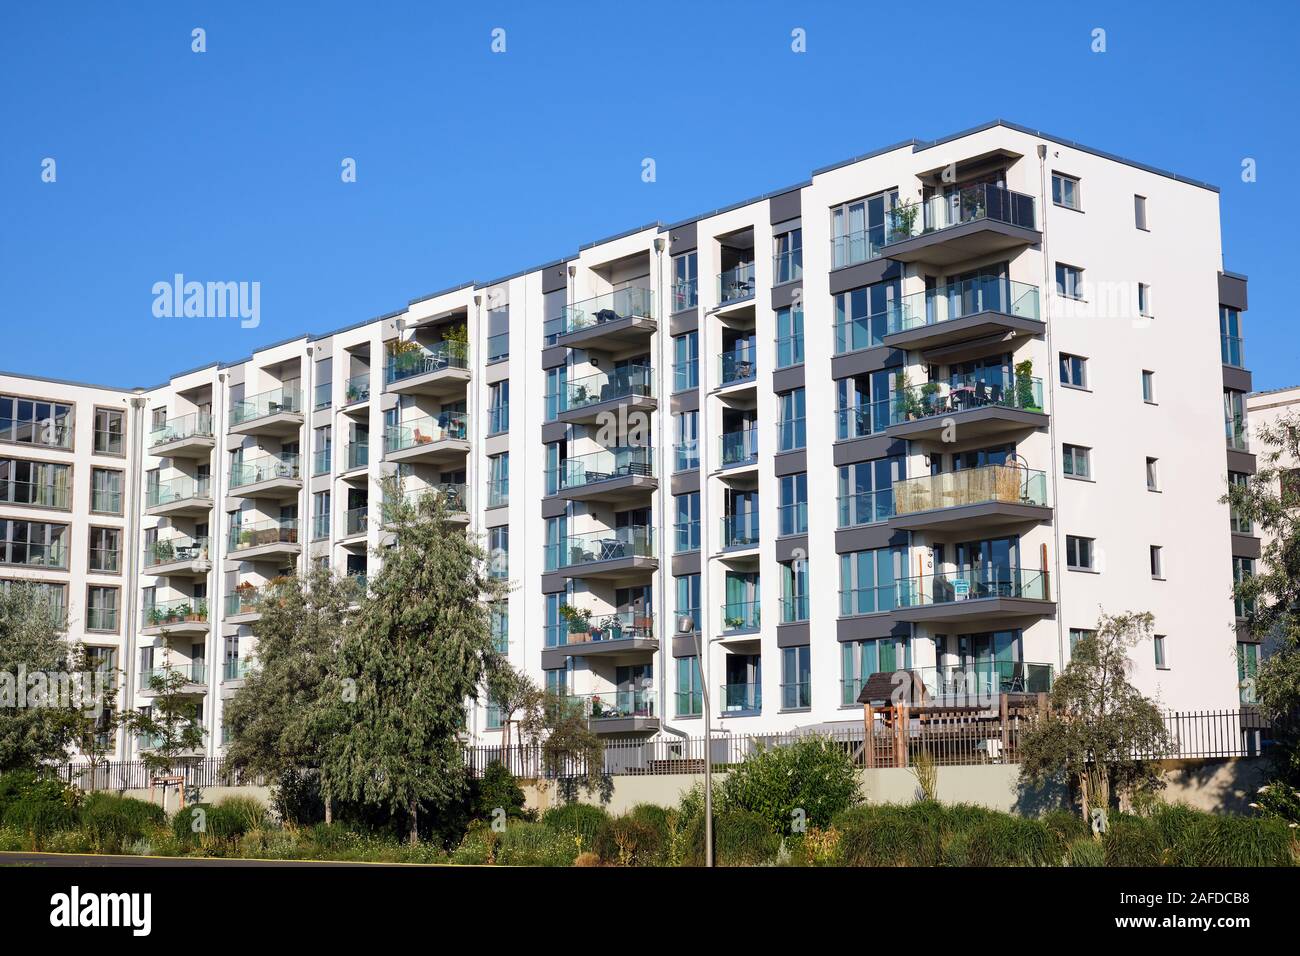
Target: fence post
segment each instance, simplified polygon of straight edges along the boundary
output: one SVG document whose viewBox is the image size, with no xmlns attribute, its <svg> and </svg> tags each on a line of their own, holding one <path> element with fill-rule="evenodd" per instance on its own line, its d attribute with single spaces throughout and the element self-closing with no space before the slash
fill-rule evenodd
<svg viewBox="0 0 1300 956">
<path fill-rule="evenodd" d="M 1008 696 L 1005 692 L 1000 695 L 999 706 L 1001 730 L 1001 743 L 1002 761 L 1007 761 L 1009 753 L 1010 737 L 1009 729 Z"/>
<path fill-rule="evenodd" d="M 864 705 L 864 738 L 865 754 L 864 763 L 867 768 L 874 768 L 874 720 L 875 714 L 872 706 L 869 702 Z"/>
</svg>

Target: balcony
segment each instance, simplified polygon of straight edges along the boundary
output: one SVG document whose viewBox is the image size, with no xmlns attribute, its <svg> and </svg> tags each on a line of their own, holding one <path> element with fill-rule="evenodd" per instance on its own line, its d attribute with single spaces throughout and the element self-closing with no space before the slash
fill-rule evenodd
<svg viewBox="0 0 1300 956">
<path fill-rule="evenodd" d="M 344 514 L 344 526 L 341 540 L 346 542 L 350 539 L 359 539 L 363 544 L 368 531 L 368 507 L 363 507 L 348 509 Z"/>
<path fill-rule="evenodd" d="M 367 371 L 346 380 L 344 387 L 344 401 L 343 410 L 349 414 L 364 412 L 364 404 L 368 402 L 371 394 L 370 373 Z"/>
<path fill-rule="evenodd" d="M 246 679 L 251 668 L 251 661 L 247 658 L 234 658 L 225 661 L 222 667 L 222 684 L 241 684 Z"/>
<path fill-rule="evenodd" d="M 984 337 L 1009 334 L 1042 335 L 1046 326 L 1040 316 L 1040 300 L 1038 287 L 995 277 L 968 280 L 904 296 L 885 313 L 884 346 L 903 349 L 929 349 L 960 344 Z"/>
<path fill-rule="evenodd" d="M 754 262 L 740 264 L 719 274 L 717 278 L 718 300 L 720 308 L 754 298 L 756 290 Z"/>
<path fill-rule="evenodd" d="M 653 526 L 633 526 L 569 536 L 557 544 L 549 545 L 547 567 L 562 571 L 568 578 L 583 578 L 629 579 L 645 576 L 658 568 Z"/>
<path fill-rule="evenodd" d="M 751 511 L 741 515 L 722 516 L 719 544 L 719 549 L 723 551 L 744 550 L 752 550 L 760 545 L 758 512 Z"/>
<path fill-rule="evenodd" d="M 180 674 L 184 679 L 184 683 L 179 686 L 179 693 L 189 696 L 207 694 L 207 670 L 205 662 L 200 661 L 192 663 L 167 667 L 149 668 L 140 670 L 138 694 L 143 697 L 157 697 L 160 691 L 153 685 L 155 680 L 168 681 L 176 674 Z M 142 739 L 141 747 L 157 746 L 158 742 L 145 743 Z"/>
<path fill-rule="evenodd" d="M 236 462 L 232 465 L 229 480 L 229 492 L 232 496 L 249 499 L 262 498 L 281 501 L 296 498 L 301 491 L 303 483 L 297 454 L 282 454 L 258 456 Z"/>
<path fill-rule="evenodd" d="M 385 368 L 386 391 L 402 394 L 420 394 L 436 396 L 448 396 L 463 393 L 470 378 L 467 343 L 443 341 L 433 348 L 426 348 L 413 341 L 394 343 L 394 353 L 389 355 Z"/>
<path fill-rule="evenodd" d="M 871 491 L 854 492 L 838 496 L 838 528 L 852 528 L 882 522 L 892 517 L 894 513 L 894 500 L 892 487 Z"/>
<path fill-rule="evenodd" d="M 343 478 L 348 479 L 359 477 L 352 473 L 361 472 L 360 477 L 364 478 L 369 465 L 369 453 L 368 440 L 359 440 L 348 443 L 345 448 L 343 468 Z"/>
<path fill-rule="evenodd" d="M 1053 680 L 1053 668 L 1052 664 L 990 659 L 970 662 L 960 665 L 914 668 L 912 672 L 918 674 L 929 698 L 954 702 L 986 700 L 1004 694 L 1027 694 L 1050 693 Z"/>
<path fill-rule="evenodd" d="M 209 541 L 207 537 L 192 538 L 188 536 L 179 535 L 160 539 L 145 548 L 143 563 L 145 573 L 162 577 L 201 578 L 208 576 L 212 566 L 209 556 Z"/>
<path fill-rule="evenodd" d="M 886 212 L 883 249 L 879 253 L 895 261 L 947 265 L 1038 243 L 1042 235 L 1036 230 L 1035 197 L 983 182 L 934 196 L 919 204 L 909 202 Z"/>
<path fill-rule="evenodd" d="M 997 619 L 1051 617 L 1055 614 L 1055 602 L 1050 599 L 1047 574 L 1042 570 L 1008 566 L 988 566 L 974 569 L 916 576 L 897 580 L 895 617 L 900 621 L 975 625 Z"/>
<path fill-rule="evenodd" d="M 898 481 L 893 484 L 894 515 L 890 522 L 891 527 L 911 531 L 951 532 L 999 529 L 1018 524 L 1050 520 L 1051 510 L 1047 503 L 1047 481 L 1045 473 L 1011 465 L 993 465 Z"/>
<path fill-rule="evenodd" d="M 757 375 L 756 351 L 751 347 L 724 351 L 719 357 L 719 389 L 744 384 L 755 383 Z"/>
<path fill-rule="evenodd" d="M 641 659 L 658 649 L 659 643 L 655 633 L 653 615 L 635 610 L 625 610 L 606 614 L 592 614 L 588 620 L 571 620 L 559 630 L 557 644 L 570 656 Z"/>
<path fill-rule="evenodd" d="M 605 414 L 620 412 L 624 409 L 652 411 L 656 406 L 653 370 L 647 366 L 632 366 L 607 373 L 600 372 L 567 382 L 559 395 L 552 398 L 558 400 L 556 417 L 558 421 L 575 424 L 588 424 L 596 422 Z"/>
<path fill-rule="evenodd" d="M 859 264 L 879 258 L 884 244 L 884 226 L 878 225 L 872 227 L 833 236 L 831 240 L 831 270 Z"/>
<path fill-rule="evenodd" d="M 559 497 L 569 500 L 623 501 L 644 496 L 658 488 L 658 480 L 654 477 L 653 454 L 650 448 L 638 446 L 609 449 L 564 459 L 560 463 L 555 485 Z"/>
<path fill-rule="evenodd" d="M 226 624 L 250 623 L 259 619 L 261 615 L 259 602 L 260 598 L 259 590 L 250 584 L 240 584 L 224 598 L 223 619 Z"/>
<path fill-rule="evenodd" d="M 207 600 L 202 599 L 181 599 L 147 605 L 142 610 L 141 633 L 149 636 L 162 634 L 177 635 L 206 635 L 209 629 Z"/>
<path fill-rule="evenodd" d="M 466 414 L 445 412 L 436 417 L 428 416 L 404 422 L 396 426 L 386 426 L 384 434 L 385 460 L 392 462 L 424 463 L 446 465 L 462 461 L 470 449 Z"/>
<path fill-rule="evenodd" d="M 1018 375 L 1001 377 L 956 377 L 949 381 L 929 383 L 902 389 L 883 402 L 873 403 L 872 414 L 879 420 L 888 408 L 886 434 L 890 437 L 921 441 L 944 441 L 950 427 L 964 441 L 972 439 L 992 439 L 1047 426 L 1048 418 L 1044 411 L 1042 381 L 1034 376 Z"/>
<path fill-rule="evenodd" d="M 720 686 L 719 709 L 721 717 L 742 716 L 755 716 L 761 714 L 762 702 L 761 683 L 729 683 Z"/>
<path fill-rule="evenodd" d="M 671 292 L 671 309 L 673 314 L 695 309 L 698 304 L 698 280 L 693 278 L 673 281 Z"/>
<path fill-rule="evenodd" d="M 208 514 L 213 506 L 208 478 L 195 479 L 184 475 L 149 486 L 146 496 L 146 514 L 152 516 L 203 516 Z"/>
<path fill-rule="evenodd" d="M 466 483 L 442 483 L 431 486 L 404 491 L 402 499 L 418 509 L 425 495 L 442 497 L 448 521 L 453 523 L 466 524 L 469 519 L 466 502 Z M 385 518 L 384 523 L 385 527 L 391 526 L 392 522 Z"/>
<path fill-rule="evenodd" d="M 757 426 L 733 432 L 724 432 L 720 437 L 720 455 L 718 465 L 718 469 L 741 468 L 756 465 L 758 456 L 758 431 Z"/>
<path fill-rule="evenodd" d="M 599 733 L 620 733 L 654 731 L 658 729 L 659 723 L 657 694 L 653 691 L 643 690 L 612 690 L 599 693 L 569 696 L 569 702 L 579 715 L 590 721 L 591 729 Z"/>
<path fill-rule="evenodd" d="M 149 439 L 149 454 L 157 457 L 207 459 L 215 445 L 215 438 L 212 416 L 206 413 L 195 413 L 169 420 L 162 426 L 151 431 Z"/>
<path fill-rule="evenodd" d="M 724 636 L 745 635 L 757 634 L 761 627 L 760 601 L 732 601 L 723 605 L 721 609 L 722 632 Z"/>
<path fill-rule="evenodd" d="M 299 521 L 295 519 L 276 520 L 272 519 L 244 525 L 235 525 L 230 530 L 227 549 L 230 556 L 239 560 L 280 560 L 298 555 L 302 548 L 299 531 Z"/>
<path fill-rule="evenodd" d="M 283 436 L 296 434 L 302 426 L 304 421 L 301 390 L 277 388 L 232 404 L 229 415 L 229 432 L 233 434 L 250 435 L 259 435 L 263 434 Z"/>
<path fill-rule="evenodd" d="M 654 314 L 652 290 L 644 288 L 630 287 L 603 294 L 563 308 L 556 344 L 561 346 L 616 351 L 632 347 L 647 340 L 658 329 Z"/>
</svg>

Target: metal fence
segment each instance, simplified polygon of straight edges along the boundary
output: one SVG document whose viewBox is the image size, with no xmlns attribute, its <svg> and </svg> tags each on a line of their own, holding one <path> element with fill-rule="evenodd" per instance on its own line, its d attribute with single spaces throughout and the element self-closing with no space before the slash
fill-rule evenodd
<svg viewBox="0 0 1300 956">
<path fill-rule="evenodd" d="M 86 762 L 73 762 L 59 767 L 59 776 L 64 782 L 86 790 L 109 790 L 148 789 L 153 779 L 163 775 L 148 770 L 140 761 L 103 763 L 92 767 Z M 170 776 L 183 778 L 183 786 L 201 788 L 243 786 L 263 786 L 267 783 L 261 776 L 242 772 L 230 766 L 224 758 L 204 758 L 192 760 L 176 760 Z"/>
</svg>

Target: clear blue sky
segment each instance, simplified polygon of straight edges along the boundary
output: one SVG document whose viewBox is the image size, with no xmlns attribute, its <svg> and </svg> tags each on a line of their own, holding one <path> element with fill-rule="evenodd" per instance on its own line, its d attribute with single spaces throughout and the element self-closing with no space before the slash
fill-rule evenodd
<svg viewBox="0 0 1300 956">
<path fill-rule="evenodd" d="M 583 244 L 657 219 L 670 222 L 801 181 L 815 168 L 911 137 L 935 138 L 1000 117 L 1221 186 L 1225 265 L 1251 277 L 1246 352 L 1258 389 L 1300 382 L 1289 287 L 1297 259 L 1297 4 L 1000 3 L 984 10 L 854 2 L 444 3 L 422 2 L 84 2 L 5 4 L 0 30 L 0 369 L 119 385 L 153 385 L 177 370 L 245 357 L 256 347 L 307 332 L 324 332 L 401 308 L 411 298 L 470 280 L 483 281 L 562 257 Z M 193 279 L 260 281 L 262 325 L 244 330 L 233 320 L 153 318 L 151 287 L 179 272 Z M 341 158 L 357 159 L 358 183 L 340 183 Z M 208 52 L 192 54 L 190 30 L 206 28 Z M 790 31 L 807 30 L 808 53 L 791 53 Z M 657 160 L 657 183 L 640 181 L 641 158 Z M 1257 160 L 1258 182 L 1241 182 L 1242 158 Z M 1107 53 L 1089 51 L 1094 27 L 1107 31 Z M 490 32 L 504 27 L 508 52 L 492 54 Z M 57 161 L 57 183 L 39 179 L 45 156 Z"/>
</svg>

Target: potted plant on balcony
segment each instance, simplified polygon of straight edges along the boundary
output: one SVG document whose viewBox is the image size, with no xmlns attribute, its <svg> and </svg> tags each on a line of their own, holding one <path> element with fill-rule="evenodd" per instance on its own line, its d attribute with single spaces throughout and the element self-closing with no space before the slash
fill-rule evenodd
<svg viewBox="0 0 1300 956">
<path fill-rule="evenodd" d="M 891 233 L 885 242 L 894 242 L 909 238 L 913 235 L 916 220 L 920 207 L 909 198 L 897 204 L 890 212 L 891 222 Z"/>
<path fill-rule="evenodd" d="M 895 394 L 894 398 L 896 417 L 898 421 L 909 421 L 920 417 L 921 411 L 921 404 L 918 396 L 911 384 L 909 374 L 904 370 L 896 373 L 894 380 Z"/>
<path fill-rule="evenodd" d="M 467 356 L 468 346 L 467 326 L 463 323 L 449 329 L 446 333 L 444 339 L 448 346 L 448 353 L 462 359 Z"/>
<path fill-rule="evenodd" d="M 153 546 L 153 554 L 155 559 L 155 563 L 164 563 L 170 561 L 174 556 L 175 551 L 172 542 L 168 540 L 157 540 Z"/>
<path fill-rule="evenodd" d="M 150 606 L 147 610 L 147 617 L 150 627 L 158 627 L 163 621 L 164 613 L 161 608 L 154 606 Z"/>
<path fill-rule="evenodd" d="M 1033 380 L 1033 360 L 1025 360 L 1015 366 L 1016 401 L 1018 406 L 1023 409 L 1037 412 L 1042 410 L 1035 399 Z"/>
<path fill-rule="evenodd" d="M 186 621 L 205 622 L 208 617 L 208 607 L 206 599 L 197 599 L 192 613 L 187 615 Z"/>
<path fill-rule="evenodd" d="M 192 613 L 192 607 L 188 602 L 184 602 L 170 609 L 168 616 L 168 621 L 173 622 L 190 620 Z"/>
<path fill-rule="evenodd" d="M 562 604 L 558 610 L 559 616 L 567 623 L 568 632 L 571 636 L 571 641 L 584 642 L 590 639 L 590 620 L 591 614 L 589 610 L 577 608 L 567 604 Z"/>
<path fill-rule="evenodd" d="M 920 411 L 922 415 L 928 416 L 936 414 L 940 411 L 938 396 L 940 385 L 936 382 L 927 382 L 920 387 Z"/>
</svg>

